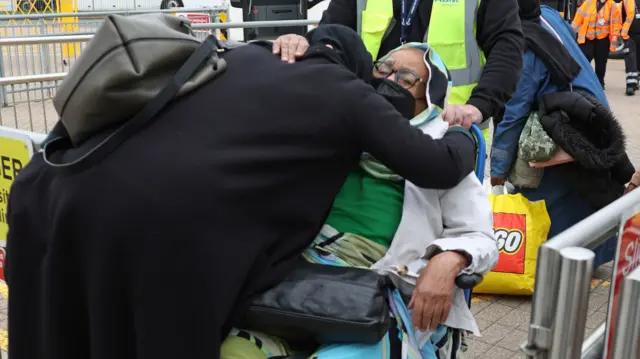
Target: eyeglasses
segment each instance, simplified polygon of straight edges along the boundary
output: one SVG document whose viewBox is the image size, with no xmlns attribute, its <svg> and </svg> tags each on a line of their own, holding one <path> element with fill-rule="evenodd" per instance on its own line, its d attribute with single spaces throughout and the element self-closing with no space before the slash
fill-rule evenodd
<svg viewBox="0 0 640 359">
<path fill-rule="evenodd" d="M 417 84 L 425 81 L 417 74 L 413 71 L 408 69 L 393 69 L 393 63 L 386 62 L 382 61 L 375 61 L 374 64 L 374 68 L 377 74 L 382 77 L 387 77 L 395 73 L 395 77 L 394 81 L 401 85 L 404 89 L 409 89 L 415 86 Z"/>
</svg>

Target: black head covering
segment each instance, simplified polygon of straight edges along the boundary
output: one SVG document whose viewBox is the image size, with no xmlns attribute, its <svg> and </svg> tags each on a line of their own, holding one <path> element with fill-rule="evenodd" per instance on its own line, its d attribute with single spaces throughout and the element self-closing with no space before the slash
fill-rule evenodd
<svg viewBox="0 0 640 359">
<path fill-rule="evenodd" d="M 519 15 L 522 20 L 531 21 L 539 24 L 541 15 L 540 4 L 540 0 L 518 0 L 519 10 Z"/>
<path fill-rule="evenodd" d="M 357 33 L 346 26 L 334 24 L 320 25 L 305 35 L 310 45 L 302 58 L 323 57 L 334 63 L 342 65 L 353 73 L 359 78 L 368 83 L 371 81 L 373 70 L 373 61 L 371 56 Z M 334 48 L 329 48 L 325 45 L 330 45 Z"/>
</svg>

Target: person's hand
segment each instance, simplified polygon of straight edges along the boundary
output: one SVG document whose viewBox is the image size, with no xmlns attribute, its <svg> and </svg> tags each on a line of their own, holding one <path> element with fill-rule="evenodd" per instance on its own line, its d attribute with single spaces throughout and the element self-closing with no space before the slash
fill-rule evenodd
<svg viewBox="0 0 640 359">
<path fill-rule="evenodd" d="M 309 44 L 306 38 L 302 36 L 295 34 L 289 34 L 278 37 L 273 43 L 273 54 L 280 54 L 282 61 L 292 63 L 294 63 L 296 58 L 298 58 L 302 56 L 309 46 Z"/>
<path fill-rule="evenodd" d="M 503 185 L 505 184 L 505 180 L 504 178 L 494 177 L 492 176 L 490 180 L 490 182 L 492 186 Z"/>
<path fill-rule="evenodd" d="M 445 251 L 431 258 L 426 267 L 419 276 L 408 307 L 413 310 L 413 326 L 423 331 L 432 330 L 436 329 L 438 325 L 446 321 L 452 304 L 455 285 L 455 279 L 467 265 L 467 258 L 462 254 L 455 252 Z"/>
<path fill-rule="evenodd" d="M 473 123 L 477 124 L 482 122 L 483 118 L 482 114 L 475 106 L 467 104 L 460 105 L 450 104 L 452 105 L 447 105 L 442 115 L 443 120 L 449 123 L 449 125 L 460 125 L 468 129 L 470 128 Z"/>
<path fill-rule="evenodd" d="M 633 190 L 639 186 L 640 186 L 640 170 L 635 172 L 627 186 L 624 192 L 624 194 L 626 194 Z"/>
<path fill-rule="evenodd" d="M 491 189 L 491 193 L 495 196 L 497 196 L 505 194 L 505 178 L 495 177 L 492 176 L 490 179 Z"/>
</svg>

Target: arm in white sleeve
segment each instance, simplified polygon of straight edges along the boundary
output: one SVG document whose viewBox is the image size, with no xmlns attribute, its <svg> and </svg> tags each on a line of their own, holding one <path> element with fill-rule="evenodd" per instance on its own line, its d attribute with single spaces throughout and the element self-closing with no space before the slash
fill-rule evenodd
<svg viewBox="0 0 640 359">
<path fill-rule="evenodd" d="M 492 208 L 487 194 L 479 181 L 474 174 L 470 174 L 455 187 L 449 190 L 441 191 L 440 200 L 444 229 L 441 236 L 426 248 L 425 258 L 429 259 L 443 251 L 454 251 L 462 253 L 471 259 L 471 263 L 461 272 L 467 274 L 476 273 L 484 275 L 494 268 L 498 259 L 498 249 L 493 227 L 493 217 Z"/>
</svg>

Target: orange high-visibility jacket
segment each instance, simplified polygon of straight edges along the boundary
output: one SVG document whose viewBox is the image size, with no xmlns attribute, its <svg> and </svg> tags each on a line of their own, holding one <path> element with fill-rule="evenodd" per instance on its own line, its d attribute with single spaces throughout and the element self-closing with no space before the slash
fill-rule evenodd
<svg viewBox="0 0 640 359">
<path fill-rule="evenodd" d="M 586 0 L 579 8 L 576 13 L 573 21 L 572 26 L 577 33 L 577 42 L 582 45 L 586 40 L 603 39 L 608 36 L 611 42 L 615 41 L 620 34 L 622 23 L 621 14 L 621 10 L 617 10 L 613 0 L 605 0 L 601 9 L 597 12 L 597 2 L 602 0 Z"/>
<path fill-rule="evenodd" d="M 636 0 L 622 0 L 620 4 L 616 7 L 616 11 L 618 11 L 620 15 L 615 15 L 625 19 L 621 27 L 621 32 L 620 34 L 624 40 L 630 38 L 628 33 L 631 26 L 634 20 L 636 13 Z M 622 16 L 624 11 L 624 14 L 627 16 Z"/>
</svg>

